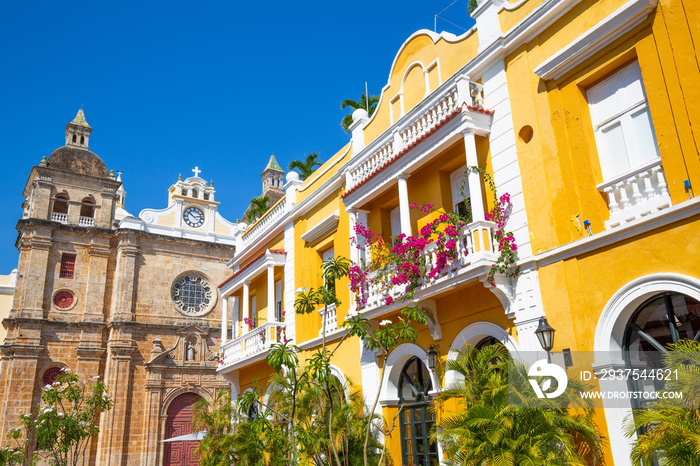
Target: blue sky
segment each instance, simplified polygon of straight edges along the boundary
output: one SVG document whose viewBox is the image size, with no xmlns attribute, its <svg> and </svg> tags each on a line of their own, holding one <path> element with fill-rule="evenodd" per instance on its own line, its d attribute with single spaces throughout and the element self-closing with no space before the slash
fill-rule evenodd
<svg viewBox="0 0 700 466">
<path fill-rule="evenodd" d="M 64 128 L 82 105 L 89 124 L 93 127 L 89 148 L 104 160 L 108 168 L 123 171 L 127 210 L 135 216 L 144 208 L 165 208 L 168 189 L 180 173 L 186 178 L 197 165 L 203 178 L 213 180 L 222 215 L 233 222 L 240 217 L 252 198 L 261 192 L 260 174 L 272 153 L 285 170 L 290 161 L 316 151 L 324 161 L 350 140 L 339 124 L 345 113 L 338 107 L 344 98 L 359 99 L 367 81 L 370 93 L 378 95 L 388 79 L 389 68 L 401 44 L 417 29 L 433 29 L 435 15 L 449 7 L 436 22 L 439 29 L 459 35 L 474 24 L 466 12 L 467 0 L 425 1 L 357 1 L 351 2 L 130 2 L 3 2 L 0 6 L 0 135 L 2 142 L 0 182 L 4 211 L 0 225 L 0 274 L 8 274 L 17 264 L 15 221 L 21 217 L 22 192 L 31 168 L 64 143 Z"/>
</svg>

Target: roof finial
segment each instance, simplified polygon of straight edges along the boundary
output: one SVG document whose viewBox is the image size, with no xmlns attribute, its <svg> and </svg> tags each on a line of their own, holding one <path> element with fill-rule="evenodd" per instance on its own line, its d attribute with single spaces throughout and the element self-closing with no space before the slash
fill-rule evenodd
<svg viewBox="0 0 700 466">
<path fill-rule="evenodd" d="M 178 176 L 178 181 L 181 181 L 182 179 L 182 177 L 181 172 Z"/>
<path fill-rule="evenodd" d="M 199 177 L 199 173 L 201 173 L 201 170 L 198 169 L 198 166 L 195 166 L 195 168 L 191 170 L 194 172 L 195 177 Z"/>
</svg>

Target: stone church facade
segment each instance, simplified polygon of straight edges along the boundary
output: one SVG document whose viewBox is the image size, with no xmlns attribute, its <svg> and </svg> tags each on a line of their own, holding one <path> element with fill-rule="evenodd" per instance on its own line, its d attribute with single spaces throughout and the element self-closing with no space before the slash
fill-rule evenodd
<svg viewBox="0 0 700 466">
<path fill-rule="evenodd" d="M 66 128 L 66 144 L 32 168 L 24 191 L 23 218 L 17 222 L 19 259 L 16 290 L 11 314 L 3 323 L 7 330 L 0 361 L 0 437 L 4 439 L 8 429 L 17 426 L 20 412 L 31 412 L 39 405 L 42 387 L 53 381 L 62 368 L 76 371 L 85 381 L 97 375 L 105 381 L 115 406 L 100 417 L 100 434 L 91 445 L 84 464 L 109 465 L 148 465 L 189 464 L 191 453 L 184 442 L 164 443 L 160 440 L 183 434 L 191 427 L 181 422 L 198 398 L 210 400 L 229 385 L 216 372 L 220 329 L 221 301 L 217 286 L 227 277 L 227 262 L 233 255 L 240 225 L 226 221 L 217 211 L 214 186 L 201 178 L 196 167 L 192 178 L 180 179 L 168 189 L 168 206 L 163 209 L 144 209 L 137 218 L 125 211 L 125 190 L 121 181 L 88 146 L 91 130 L 81 111 Z"/>
</svg>

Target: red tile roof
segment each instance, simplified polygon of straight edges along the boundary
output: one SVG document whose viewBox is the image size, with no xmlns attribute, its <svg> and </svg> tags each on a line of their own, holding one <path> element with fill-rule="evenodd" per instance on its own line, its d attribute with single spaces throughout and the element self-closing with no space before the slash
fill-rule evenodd
<svg viewBox="0 0 700 466">
<path fill-rule="evenodd" d="M 241 267 L 223 282 L 218 286 L 220 288 L 230 281 L 266 254 L 267 250 L 257 255 L 243 266 Z M 283 249 L 271 249 L 269 253 L 276 254 L 286 254 L 286 251 Z"/>
</svg>

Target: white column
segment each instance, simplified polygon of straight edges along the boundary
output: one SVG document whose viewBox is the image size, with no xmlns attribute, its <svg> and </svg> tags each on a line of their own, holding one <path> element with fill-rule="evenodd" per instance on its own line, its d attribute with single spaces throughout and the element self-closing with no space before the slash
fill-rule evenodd
<svg viewBox="0 0 700 466">
<path fill-rule="evenodd" d="M 475 171 L 470 171 L 467 175 L 467 180 L 469 189 L 473 221 L 485 220 L 484 204 L 483 202 L 482 191 L 481 174 Z M 465 130 L 463 133 L 465 148 L 467 167 L 478 166 L 478 160 L 475 141 L 475 134 L 470 130 Z"/>
<path fill-rule="evenodd" d="M 357 260 L 364 259 L 367 263 L 370 259 L 370 250 L 369 252 L 370 244 L 363 238 L 358 238 L 360 249 L 358 249 L 359 256 Z M 368 218 L 367 218 L 369 211 L 363 210 L 357 210 L 356 222 L 366 227 L 368 222 Z"/>
<path fill-rule="evenodd" d="M 267 269 L 267 299 L 268 303 L 267 310 L 267 322 L 271 322 L 275 321 L 275 316 L 274 307 L 275 303 L 274 274 L 274 265 L 269 265 Z"/>
<path fill-rule="evenodd" d="M 222 324 L 221 333 L 221 344 L 227 343 L 228 315 L 228 296 L 222 296 L 222 313 L 221 326 Z"/>
<path fill-rule="evenodd" d="M 407 179 L 409 175 L 401 174 L 398 177 L 399 205 L 400 218 L 401 222 L 401 232 L 407 236 L 411 235 L 410 211 L 407 184 Z"/>
<path fill-rule="evenodd" d="M 238 296 L 233 296 L 232 325 L 232 339 L 239 337 L 239 326 L 240 304 L 240 300 Z"/>
<path fill-rule="evenodd" d="M 249 287 L 249 283 L 245 282 L 243 284 L 243 294 L 242 298 L 243 304 L 243 312 L 241 321 L 246 318 L 250 318 L 250 306 Z"/>
<path fill-rule="evenodd" d="M 350 258 L 353 263 L 357 264 L 359 261 L 359 251 L 360 239 L 355 231 L 355 227 L 357 223 L 357 214 L 356 210 L 352 209 L 348 209 L 349 223 L 349 231 L 350 237 L 355 237 L 355 244 L 350 243 Z"/>
</svg>

